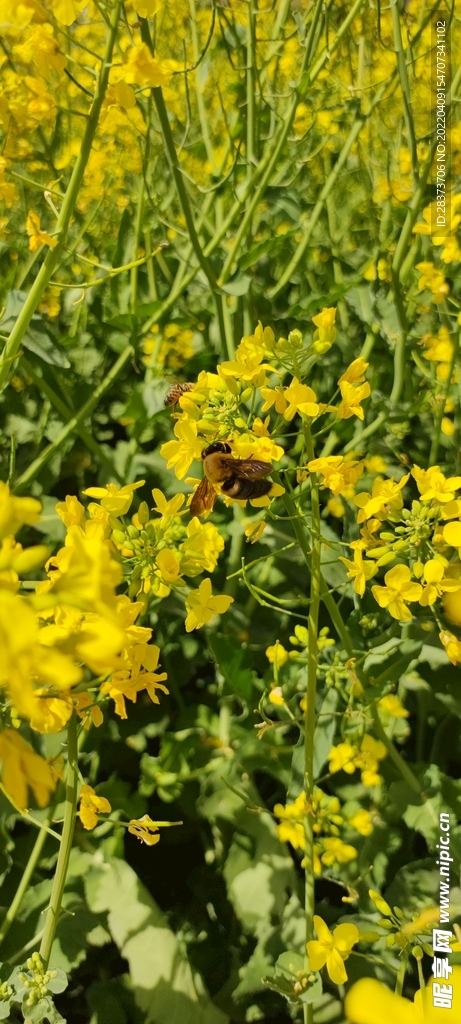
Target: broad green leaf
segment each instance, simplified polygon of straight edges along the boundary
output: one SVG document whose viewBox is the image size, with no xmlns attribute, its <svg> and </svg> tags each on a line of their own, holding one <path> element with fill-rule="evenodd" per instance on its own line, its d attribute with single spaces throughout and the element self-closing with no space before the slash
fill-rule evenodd
<svg viewBox="0 0 461 1024">
<path fill-rule="evenodd" d="M 226 1024 L 228 1017 L 215 1007 L 191 968 L 164 916 L 158 906 L 127 863 L 114 858 L 100 867 L 93 867 L 86 878 L 87 900 L 91 910 L 96 914 L 107 913 L 109 929 L 122 957 L 128 960 L 136 1003 L 146 1015 L 146 1022 L 158 1024 Z"/>
</svg>

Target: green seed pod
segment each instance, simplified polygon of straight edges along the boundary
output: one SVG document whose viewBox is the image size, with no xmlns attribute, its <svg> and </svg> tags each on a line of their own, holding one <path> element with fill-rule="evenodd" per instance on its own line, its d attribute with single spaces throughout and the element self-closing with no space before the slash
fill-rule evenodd
<svg viewBox="0 0 461 1024">
<path fill-rule="evenodd" d="M 141 588 L 141 585 L 139 581 L 136 581 L 131 583 L 128 589 L 128 596 L 131 598 L 136 597 L 138 593 Z"/>
</svg>

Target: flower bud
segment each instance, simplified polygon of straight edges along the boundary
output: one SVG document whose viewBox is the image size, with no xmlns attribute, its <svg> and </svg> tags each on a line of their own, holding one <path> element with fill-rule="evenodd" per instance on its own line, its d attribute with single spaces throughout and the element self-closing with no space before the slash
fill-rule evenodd
<svg viewBox="0 0 461 1024">
<path fill-rule="evenodd" d="M 147 504 L 144 500 L 140 504 L 138 511 L 138 518 L 142 526 L 146 525 L 149 519 L 149 509 Z"/>
<path fill-rule="evenodd" d="M 20 552 L 12 559 L 11 566 L 18 574 L 24 574 L 30 572 L 43 565 L 50 554 L 50 549 L 44 545 L 36 545 Z"/>
</svg>

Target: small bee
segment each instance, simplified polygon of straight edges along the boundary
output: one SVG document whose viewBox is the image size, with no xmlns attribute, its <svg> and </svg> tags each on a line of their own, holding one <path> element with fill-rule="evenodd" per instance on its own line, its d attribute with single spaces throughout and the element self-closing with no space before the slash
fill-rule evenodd
<svg viewBox="0 0 461 1024">
<path fill-rule="evenodd" d="M 273 468 L 271 464 L 255 459 L 235 459 L 231 454 L 230 444 L 223 442 L 214 442 L 202 451 L 201 456 L 203 460 L 204 476 L 193 496 L 190 508 L 191 517 L 198 516 L 213 509 L 218 493 L 216 488 L 220 487 L 224 495 L 238 500 L 261 497 L 270 491 L 272 483 L 264 478 L 270 474 Z"/>
<path fill-rule="evenodd" d="M 194 388 L 194 384 L 190 382 L 176 383 L 167 393 L 164 399 L 165 408 L 171 405 L 176 405 L 182 395 L 187 392 L 192 390 Z"/>
</svg>

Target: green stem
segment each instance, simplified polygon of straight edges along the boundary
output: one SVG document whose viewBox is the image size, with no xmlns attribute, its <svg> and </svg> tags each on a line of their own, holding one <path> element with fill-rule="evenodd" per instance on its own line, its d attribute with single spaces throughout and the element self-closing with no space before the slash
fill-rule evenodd
<svg viewBox="0 0 461 1024">
<path fill-rule="evenodd" d="M 402 993 L 405 977 L 409 956 L 409 950 L 405 949 L 402 954 L 402 958 L 397 977 L 396 981 L 395 990 L 396 995 L 402 995 Z"/>
<path fill-rule="evenodd" d="M 124 349 L 116 362 L 103 380 L 77 414 L 72 417 L 53 442 L 49 444 L 29 466 L 17 481 L 14 489 L 16 493 L 26 488 L 53 456 L 56 452 L 91 413 L 101 399 L 111 387 L 117 377 L 133 354 L 133 348 L 130 343 Z"/>
<path fill-rule="evenodd" d="M 68 725 L 68 754 L 66 784 L 66 796 L 62 837 L 45 925 L 44 931 L 40 947 L 40 955 L 46 969 L 47 968 L 58 923 L 72 845 L 74 832 L 77 800 L 78 766 L 77 721 L 74 711 Z"/>
<path fill-rule="evenodd" d="M 410 94 L 410 89 L 407 66 L 406 55 L 403 45 L 398 0 L 391 0 L 391 5 L 394 41 L 394 47 L 397 59 L 397 65 L 401 88 L 408 147 L 410 151 L 411 157 L 413 180 L 414 186 L 418 183 L 418 167 L 417 150 Z"/>
<path fill-rule="evenodd" d="M 246 78 L 247 94 L 246 98 L 247 110 L 247 133 L 246 150 L 247 172 L 249 176 L 256 157 L 255 146 L 255 116 L 256 82 L 255 54 L 256 42 L 256 14 L 255 9 L 257 0 L 249 0 L 247 32 L 247 69 Z"/>
<path fill-rule="evenodd" d="M 47 829 L 44 827 L 40 829 L 24 870 L 22 877 L 12 901 L 7 911 L 0 930 L 0 945 L 6 936 L 17 915 L 30 882 L 40 857 L 48 834 Z M 54 801 L 48 811 L 46 819 L 47 824 L 50 824 L 54 810 Z"/>
<path fill-rule="evenodd" d="M 311 807 L 314 785 L 314 744 L 318 651 L 318 624 L 320 600 L 321 572 L 321 548 L 319 492 L 317 474 L 311 473 L 311 509 L 312 519 L 311 538 L 312 542 L 311 565 L 310 600 L 308 626 L 307 698 L 304 723 L 305 739 L 305 791 L 309 809 L 304 822 L 306 843 L 305 856 L 305 911 L 306 943 L 313 938 L 313 919 L 315 903 L 314 882 L 314 838 L 313 827 L 314 821 Z M 315 454 L 309 425 L 306 420 L 304 432 L 308 460 L 315 459 Z"/>
<path fill-rule="evenodd" d="M 32 317 L 40 302 L 44 292 L 64 251 L 69 227 L 97 129 L 102 105 L 107 88 L 110 69 L 122 4 L 122 0 L 117 0 L 112 13 L 109 33 L 106 48 L 98 78 L 94 97 L 86 125 L 80 149 L 63 202 L 57 223 L 58 245 L 49 249 L 32 286 L 0 357 L 0 392 L 4 388 L 13 360 L 17 357 L 20 345 Z"/>
</svg>

